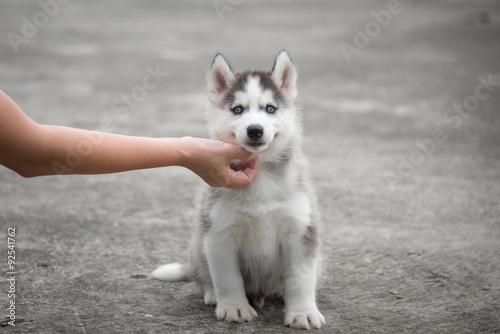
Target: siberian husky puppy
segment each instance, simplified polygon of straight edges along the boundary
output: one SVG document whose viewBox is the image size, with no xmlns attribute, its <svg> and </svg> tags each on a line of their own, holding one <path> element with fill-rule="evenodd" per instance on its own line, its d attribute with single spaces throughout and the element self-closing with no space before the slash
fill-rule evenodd
<svg viewBox="0 0 500 334">
<path fill-rule="evenodd" d="M 217 54 L 207 75 L 211 109 L 208 115 L 212 137 L 226 142 L 240 145 L 249 151 L 259 153 L 260 167 L 253 182 L 242 189 L 206 188 L 200 202 L 200 219 L 194 234 L 189 264 L 168 264 L 160 267 L 151 274 L 153 278 L 170 281 L 193 279 L 200 285 L 206 304 L 216 305 L 216 319 L 236 322 L 250 321 L 258 316 L 252 305 L 261 308 L 267 295 L 280 295 L 285 301 L 285 325 L 298 328 L 320 328 L 326 320 L 317 307 L 315 297 L 316 284 L 321 270 L 321 258 L 319 248 L 319 216 L 317 211 L 315 195 L 311 187 L 301 148 L 301 123 L 296 104 L 297 91 L 296 87 L 297 73 L 294 64 L 285 50 L 278 54 L 271 72 L 249 71 L 235 74 L 222 54 Z"/>
</svg>

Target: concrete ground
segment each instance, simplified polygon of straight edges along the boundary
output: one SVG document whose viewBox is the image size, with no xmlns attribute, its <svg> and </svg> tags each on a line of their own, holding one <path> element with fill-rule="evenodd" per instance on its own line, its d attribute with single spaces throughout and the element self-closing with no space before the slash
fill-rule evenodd
<svg viewBox="0 0 500 334">
<path fill-rule="evenodd" d="M 500 6 L 497 1 L 371 1 L 102 1 L 8 0 L 0 4 L 0 88 L 9 95 L 37 122 L 144 136 L 207 136 L 203 115 L 208 103 L 204 75 L 216 52 L 223 52 L 236 69 L 270 69 L 278 51 L 285 47 L 297 63 L 304 127 L 304 150 L 309 158 L 323 217 L 324 274 L 316 297 L 328 324 L 316 333 L 500 333 Z M 8 227 L 16 227 L 15 299 L 9 297 L 10 282 L 0 279 L 1 333 L 283 333 L 296 332 L 283 326 L 283 304 L 268 302 L 254 323 L 236 324 L 216 321 L 213 308 L 205 306 L 195 284 L 152 281 L 144 278 L 161 263 L 186 260 L 190 224 L 197 218 L 192 201 L 201 181 L 189 171 L 174 167 L 109 175 L 26 178 L 0 167 L 0 228 L 2 277 L 7 276 Z M 6 325 L 10 300 L 16 301 L 16 327 Z M 143 78 L 156 69 L 165 75 L 145 87 Z"/>
</svg>

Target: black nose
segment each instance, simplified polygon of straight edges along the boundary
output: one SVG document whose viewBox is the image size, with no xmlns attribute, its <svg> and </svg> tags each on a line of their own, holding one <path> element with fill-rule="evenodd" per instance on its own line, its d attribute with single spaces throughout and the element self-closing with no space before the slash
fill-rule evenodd
<svg viewBox="0 0 500 334">
<path fill-rule="evenodd" d="M 263 136 L 264 132 L 264 130 L 262 126 L 258 124 L 256 124 L 248 126 L 247 131 L 247 136 L 251 139 L 255 139 L 253 140 L 259 139 Z"/>
</svg>

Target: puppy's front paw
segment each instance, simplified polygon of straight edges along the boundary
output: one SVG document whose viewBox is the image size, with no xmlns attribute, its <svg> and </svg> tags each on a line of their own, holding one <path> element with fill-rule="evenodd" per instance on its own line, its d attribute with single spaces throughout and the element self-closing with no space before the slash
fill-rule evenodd
<svg viewBox="0 0 500 334">
<path fill-rule="evenodd" d="M 315 310 L 293 311 L 286 312 L 285 317 L 285 325 L 295 328 L 304 329 L 319 328 L 326 323 L 325 318 L 316 308 Z"/>
<path fill-rule="evenodd" d="M 252 320 L 258 316 L 255 310 L 247 303 L 246 305 L 217 304 L 216 315 L 218 320 L 224 320 L 230 322 L 243 322 Z"/>
</svg>

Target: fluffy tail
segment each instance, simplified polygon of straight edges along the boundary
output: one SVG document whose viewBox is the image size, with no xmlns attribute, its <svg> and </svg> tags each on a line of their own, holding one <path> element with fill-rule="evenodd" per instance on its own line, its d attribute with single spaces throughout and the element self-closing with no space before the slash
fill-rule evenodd
<svg viewBox="0 0 500 334">
<path fill-rule="evenodd" d="M 166 264 L 161 266 L 156 269 L 150 274 L 150 278 L 167 281 L 189 281 L 190 279 L 189 275 L 188 266 L 184 264 L 176 263 Z"/>
</svg>

